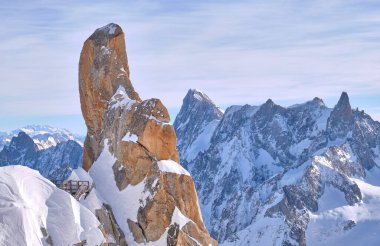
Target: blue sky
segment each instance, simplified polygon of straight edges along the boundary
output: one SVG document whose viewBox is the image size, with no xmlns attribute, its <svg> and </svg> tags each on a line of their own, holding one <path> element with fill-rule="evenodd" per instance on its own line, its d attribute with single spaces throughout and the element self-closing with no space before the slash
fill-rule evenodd
<svg viewBox="0 0 380 246">
<path fill-rule="evenodd" d="M 287 106 L 309 100 L 316 96 L 322 98 L 330 108 L 335 105 L 342 91 L 347 91 L 353 107 L 359 107 L 380 121 L 380 2 L 340 0 L 320 1 L 123 1 L 59 1 L 35 0 L 25 1 L 15 0 L 2 2 L 0 9 L 2 24 L 0 28 L 0 130 L 7 131 L 28 124 L 49 124 L 59 127 L 64 127 L 76 133 L 85 133 L 85 128 L 81 115 L 78 88 L 78 61 L 83 42 L 95 29 L 111 22 L 118 23 L 124 29 L 132 82 L 142 98 L 159 97 L 169 109 L 173 118 L 180 107 L 188 88 L 197 88 L 205 92 L 219 105 L 224 108 L 232 104 L 260 104 L 271 98 L 278 104 Z"/>
</svg>

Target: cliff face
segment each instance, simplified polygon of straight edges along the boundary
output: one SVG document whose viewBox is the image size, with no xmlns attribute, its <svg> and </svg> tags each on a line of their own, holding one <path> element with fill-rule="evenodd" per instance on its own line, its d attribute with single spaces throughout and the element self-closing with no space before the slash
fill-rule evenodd
<svg viewBox="0 0 380 246">
<path fill-rule="evenodd" d="M 84 146 L 84 168 L 88 170 L 94 180 L 97 190 L 105 201 L 111 206 L 117 222 L 124 233 L 128 244 L 144 243 L 176 245 L 217 244 L 208 234 L 203 222 L 193 181 L 189 173 L 178 164 L 179 156 L 176 147 L 176 137 L 173 127 L 169 124 L 170 118 L 167 110 L 159 99 L 150 99 L 142 101 L 130 82 L 127 56 L 125 51 L 124 34 L 121 28 L 115 24 L 110 24 L 97 30 L 85 41 L 81 54 L 79 66 L 79 82 L 82 111 L 88 130 Z"/>
</svg>

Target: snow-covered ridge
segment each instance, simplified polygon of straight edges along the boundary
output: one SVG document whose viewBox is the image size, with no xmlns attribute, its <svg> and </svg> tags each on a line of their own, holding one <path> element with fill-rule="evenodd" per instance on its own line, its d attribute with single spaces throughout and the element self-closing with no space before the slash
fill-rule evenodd
<svg viewBox="0 0 380 246">
<path fill-rule="evenodd" d="M 23 166 L 0 167 L 0 245 L 73 245 L 86 241 L 88 245 L 99 245 L 105 241 L 102 233 L 99 228 L 100 224 L 95 215 L 85 207 L 78 203 L 72 196 L 56 187 L 49 181 L 41 176 L 38 172 Z"/>
</svg>

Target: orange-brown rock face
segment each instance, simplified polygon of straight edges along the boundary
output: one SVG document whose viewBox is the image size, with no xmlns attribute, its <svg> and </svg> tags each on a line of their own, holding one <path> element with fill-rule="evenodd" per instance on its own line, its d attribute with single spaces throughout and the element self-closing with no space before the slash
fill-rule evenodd
<svg viewBox="0 0 380 246">
<path fill-rule="evenodd" d="M 210 237 L 204 225 L 201 215 L 194 183 L 190 175 L 178 163 L 179 157 L 176 148 L 176 137 L 173 127 L 169 124 L 170 118 L 167 110 L 159 99 L 151 99 L 142 101 L 134 89 L 129 78 L 129 69 L 124 41 L 124 34 L 121 28 L 115 24 L 110 24 L 102 28 L 97 29 L 84 44 L 80 59 L 79 70 L 79 82 L 82 112 L 88 129 L 84 150 L 84 168 L 88 170 L 94 180 L 97 191 L 101 196 L 112 208 L 116 221 L 124 233 L 128 245 L 136 245 L 140 243 L 150 245 L 217 245 L 216 241 Z"/>
<path fill-rule="evenodd" d="M 111 24 L 95 31 L 85 42 L 81 53 L 79 65 L 79 82 L 81 106 L 88 132 L 85 142 L 84 155 L 84 167 L 87 171 L 91 164 L 99 154 L 100 150 L 93 147 L 99 144 L 101 132 L 104 127 L 103 122 L 104 115 L 108 106 L 108 102 L 117 90 L 119 86 L 123 86 L 126 90 L 128 97 L 134 100 L 141 101 L 140 97 L 135 91 L 129 79 L 129 67 L 125 47 L 124 34 L 122 30 L 118 25 Z"/>
</svg>

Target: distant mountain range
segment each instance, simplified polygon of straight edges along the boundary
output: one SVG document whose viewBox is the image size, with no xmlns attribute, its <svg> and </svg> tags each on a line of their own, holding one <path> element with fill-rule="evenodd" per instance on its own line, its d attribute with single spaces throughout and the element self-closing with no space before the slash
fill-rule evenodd
<svg viewBox="0 0 380 246">
<path fill-rule="evenodd" d="M 19 165 L 24 165 L 39 171 L 45 177 L 51 180 L 60 180 L 65 179 L 70 175 L 72 170 L 82 166 L 83 147 L 83 138 L 75 135 L 66 130 L 47 126 L 42 126 L 35 125 L 28 126 L 15 130 L 10 133 L 1 133 L 1 140 L 2 146 L 0 153 L 0 166 Z"/>
<path fill-rule="evenodd" d="M 72 133 L 65 129 L 58 128 L 45 125 L 30 125 L 14 130 L 10 132 L 0 132 L 0 150 L 4 148 L 4 146 L 9 145 L 11 141 L 12 137 L 17 136 L 19 132 L 23 131 L 24 132 L 33 139 L 34 142 L 40 150 L 50 148 L 48 147 L 56 146 L 58 143 L 66 141 L 71 140 L 75 141 L 82 146 L 84 141 L 84 136 L 77 135 Z"/>
<path fill-rule="evenodd" d="M 328 108 L 321 99 L 317 98 L 307 102 L 289 107 L 282 107 L 269 99 L 264 104 L 257 106 L 244 105 L 228 107 L 224 114 L 207 95 L 197 90 L 190 90 L 184 99 L 182 107 L 174 122 L 182 164 L 188 169 L 195 181 L 205 223 L 212 236 L 222 245 L 378 245 L 380 238 L 378 231 L 380 224 L 380 124 L 362 111 L 352 109 L 347 94 L 343 92 L 335 108 Z"/>
</svg>

